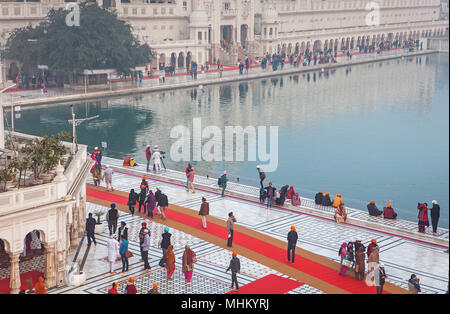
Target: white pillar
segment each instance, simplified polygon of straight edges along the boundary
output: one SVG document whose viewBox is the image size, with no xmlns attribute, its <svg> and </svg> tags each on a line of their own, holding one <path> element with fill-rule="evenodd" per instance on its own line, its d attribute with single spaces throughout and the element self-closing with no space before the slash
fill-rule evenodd
<svg viewBox="0 0 450 314">
<path fill-rule="evenodd" d="M 55 256 L 55 243 L 47 243 L 44 245 L 45 249 L 46 258 L 45 267 L 45 286 L 49 288 L 55 286 L 56 284 L 56 277 Z"/>
<path fill-rule="evenodd" d="M 11 253 L 10 256 L 10 265 L 11 263 L 10 270 L 10 293 L 13 294 L 18 294 L 20 290 L 21 283 L 20 278 L 19 261 L 20 253 Z"/>
</svg>

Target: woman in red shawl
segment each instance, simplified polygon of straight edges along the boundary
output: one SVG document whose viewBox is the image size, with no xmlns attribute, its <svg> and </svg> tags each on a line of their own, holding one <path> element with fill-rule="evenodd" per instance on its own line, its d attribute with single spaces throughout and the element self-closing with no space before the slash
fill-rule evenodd
<svg viewBox="0 0 450 314">
<path fill-rule="evenodd" d="M 285 198 L 290 199 L 292 199 L 292 197 L 294 194 L 295 193 L 294 190 L 293 186 L 291 186 L 287 193 L 287 197 Z"/>
<path fill-rule="evenodd" d="M 137 294 L 137 290 L 135 285 L 134 284 L 135 280 L 132 276 L 128 281 L 127 283 L 126 290 L 125 294 Z"/>
<path fill-rule="evenodd" d="M 117 288 L 118 286 L 116 282 L 115 281 L 112 285 L 112 288 L 108 290 L 108 294 L 118 294 Z"/>
<path fill-rule="evenodd" d="M 429 227 L 428 212 L 427 203 L 421 204 L 423 203 L 418 203 L 418 207 L 417 207 L 419 211 L 418 216 L 419 221 L 418 224 L 419 232 L 424 233 L 425 233 L 425 227 Z"/>
<path fill-rule="evenodd" d="M 345 222 L 347 217 L 347 213 L 345 209 L 344 204 L 341 204 L 336 210 L 335 212 L 334 219 L 339 223 Z"/>
<path fill-rule="evenodd" d="M 364 249 L 363 247 L 359 247 L 357 252 L 356 253 L 355 272 L 355 279 L 360 281 L 364 280 L 365 266 L 365 256 Z"/>
<path fill-rule="evenodd" d="M 182 257 L 182 270 L 185 276 L 187 282 L 191 282 L 194 266 L 195 253 L 192 251 L 188 245 L 185 245 L 185 250 Z"/>
<path fill-rule="evenodd" d="M 171 280 L 173 279 L 171 278 L 175 270 L 175 256 L 173 250 L 173 246 L 171 245 L 169 245 L 167 249 L 166 251 L 165 249 L 164 258 L 166 259 L 166 263 L 165 266 L 167 271 L 168 279 Z"/>
</svg>

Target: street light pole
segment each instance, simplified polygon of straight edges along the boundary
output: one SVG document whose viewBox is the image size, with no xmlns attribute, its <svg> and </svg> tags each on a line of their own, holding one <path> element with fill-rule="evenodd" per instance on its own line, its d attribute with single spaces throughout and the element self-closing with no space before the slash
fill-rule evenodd
<svg viewBox="0 0 450 314">
<path fill-rule="evenodd" d="M 70 105 L 71 110 L 72 114 L 72 119 L 67 121 L 72 124 L 72 128 L 73 136 L 71 153 L 74 154 L 78 151 L 78 145 L 76 131 L 76 126 L 80 125 L 82 122 L 91 120 L 95 119 L 99 117 L 99 115 L 97 115 L 92 117 L 81 119 L 75 119 L 75 115 L 73 105 Z"/>
<path fill-rule="evenodd" d="M 72 154 L 75 154 L 76 149 L 75 148 L 76 131 L 76 127 L 75 116 L 73 105 L 70 105 L 72 114 L 72 126 L 73 126 L 72 130 L 73 134 L 72 145 Z"/>
</svg>

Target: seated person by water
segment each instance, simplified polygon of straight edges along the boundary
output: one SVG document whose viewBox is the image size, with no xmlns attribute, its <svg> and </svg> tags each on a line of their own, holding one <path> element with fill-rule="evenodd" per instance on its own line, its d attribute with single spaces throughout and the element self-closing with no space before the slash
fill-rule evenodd
<svg viewBox="0 0 450 314">
<path fill-rule="evenodd" d="M 343 200 L 342 202 L 341 194 L 337 194 L 337 196 L 333 199 L 333 203 L 332 206 L 336 208 L 339 208 L 341 204 L 342 206 L 343 204 Z"/>
<path fill-rule="evenodd" d="M 384 214 L 383 212 L 384 218 L 389 219 L 396 219 L 397 215 L 397 214 L 392 207 L 391 204 L 388 204 L 387 207 L 384 208 Z"/>
<path fill-rule="evenodd" d="M 315 196 L 315 204 L 318 205 L 322 205 L 323 197 L 324 199 L 323 191 L 319 191 Z"/>
<path fill-rule="evenodd" d="M 126 167 L 131 167 L 138 166 L 138 165 L 134 160 L 134 159 L 129 157 L 128 155 L 124 160 L 123 162 L 123 166 Z"/>
<path fill-rule="evenodd" d="M 291 204 L 294 206 L 300 206 L 301 204 L 301 200 L 299 195 L 298 192 L 294 192 L 294 193 L 291 200 Z"/>
<path fill-rule="evenodd" d="M 325 206 L 331 206 L 332 204 L 331 197 L 330 199 L 329 192 L 326 192 L 324 198 L 323 196 L 322 205 Z"/>
<path fill-rule="evenodd" d="M 370 216 L 380 216 L 384 213 L 383 212 L 379 210 L 375 204 L 375 202 L 373 199 L 367 206 L 369 213 Z"/>
</svg>

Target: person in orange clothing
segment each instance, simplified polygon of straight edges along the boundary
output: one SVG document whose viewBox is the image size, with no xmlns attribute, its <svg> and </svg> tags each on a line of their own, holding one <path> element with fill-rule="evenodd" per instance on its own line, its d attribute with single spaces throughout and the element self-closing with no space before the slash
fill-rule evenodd
<svg viewBox="0 0 450 314">
<path fill-rule="evenodd" d="M 333 200 L 333 204 L 332 206 L 336 208 L 339 208 L 343 203 L 341 196 L 341 194 L 337 194 L 337 195 Z"/>
<path fill-rule="evenodd" d="M 34 294 L 47 294 L 47 293 L 43 277 L 41 277 L 43 276 L 39 277 L 38 282 L 35 284 L 34 289 Z"/>
<path fill-rule="evenodd" d="M 123 166 L 126 167 L 130 166 L 130 162 L 131 158 L 128 156 L 124 159 L 123 164 Z"/>
</svg>

